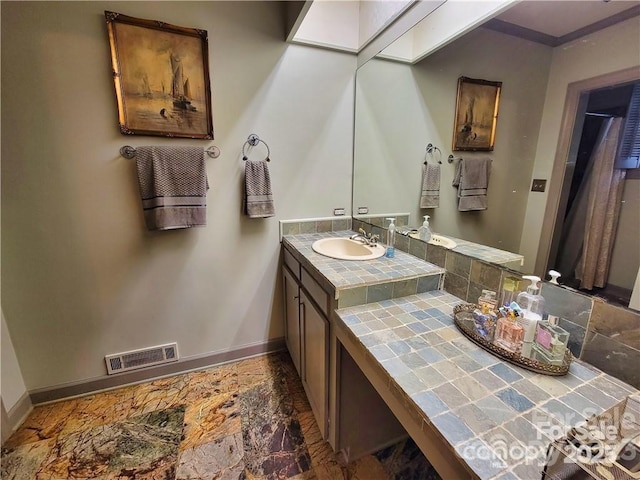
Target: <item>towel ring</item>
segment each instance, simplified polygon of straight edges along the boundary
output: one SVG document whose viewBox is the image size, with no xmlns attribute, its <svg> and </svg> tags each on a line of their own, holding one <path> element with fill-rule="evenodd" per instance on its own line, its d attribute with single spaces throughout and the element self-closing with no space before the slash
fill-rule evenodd
<svg viewBox="0 0 640 480">
<path fill-rule="evenodd" d="M 438 152 L 438 158 L 437 162 L 442 165 L 442 153 L 440 149 L 436 146 L 435 146 L 431 143 L 429 143 L 426 147 L 426 151 L 424 164 L 426 165 L 428 163 L 427 160 L 427 155 L 430 155 L 432 159 L 433 157 L 434 159 L 434 152 Z"/>
<path fill-rule="evenodd" d="M 265 160 L 265 161 L 270 162 L 270 150 L 268 145 L 261 139 L 255 134 L 251 134 L 248 138 L 243 145 L 242 151 L 243 155 L 243 161 L 248 161 L 248 156 L 246 150 L 248 144 L 251 147 L 255 147 L 260 143 L 264 144 L 267 150 L 267 154 Z"/>
</svg>

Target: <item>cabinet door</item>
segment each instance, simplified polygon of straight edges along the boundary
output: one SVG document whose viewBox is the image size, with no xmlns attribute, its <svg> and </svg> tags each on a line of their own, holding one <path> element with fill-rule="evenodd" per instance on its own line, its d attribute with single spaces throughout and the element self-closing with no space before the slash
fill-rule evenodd
<svg viewBox="0 0 640 480">
<path fill-rule="evenodd" d="M 283 286 L 285 301 L 285 340 L 292 360 L 297 371 L 301 376 L 301 352 L 300 309 L 299 287 L 297 282 L 287 269 L 283 267 Z"/>
<path fill-rule="evenodd" d="M 301 313 L 303 346 L 302 381 L 323 438 L 327 438 L 328 384 L 328 335 L 329 331 L 328 322 L 305 294 L 301 290 Z"/>
</svg>

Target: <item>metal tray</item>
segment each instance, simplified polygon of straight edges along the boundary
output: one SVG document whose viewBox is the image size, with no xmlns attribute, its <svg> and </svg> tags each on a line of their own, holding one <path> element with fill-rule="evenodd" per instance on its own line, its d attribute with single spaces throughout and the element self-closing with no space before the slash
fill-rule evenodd
<svg viewBox="0 0 640 480">
<path fill-rule="evenodd" d="M 485 339 L 474 331 L 473 310 L 481 308 L 477 305 L 473 304 L 459 304 L 454 307 L 454 321 L 459 330 L 468 338 L 483 349 L 504 360 L 531 371 L 542 374 L 556 376 L 561 376 L 567 374 L 573 357 L 569 349 L 567 349 L 562 365 L 554 365 L 541 362 L 524 357 L 517 353 L 513 353 Z"/>
</svg>

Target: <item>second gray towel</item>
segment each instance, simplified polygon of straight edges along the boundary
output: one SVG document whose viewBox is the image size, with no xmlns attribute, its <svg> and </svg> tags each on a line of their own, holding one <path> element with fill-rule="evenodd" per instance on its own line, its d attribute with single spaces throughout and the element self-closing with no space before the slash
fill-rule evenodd
<svg viewBox="0 0 640 480">
<path fill-rule="evenodd" d="M 424 163 L 422 169 L 422 185 L 420 201 L 420 208 L 435 208 L 439 207 L 440 191 L 440 164 L 434 164 Z"/>
<path fill-rule="evenodd" d="M 458 210 L 463 211 L 486 210 L 488 205 L 487 192 L 489 177 L 490 173 L 491 159 L 487 158 L 470 158 L 468 159 L 460 159 L 457 164 L 454 179 L 452 185 L 458 187 Z"/>
<path fill-rule="evenodd" d="M 245 192 L 243 204 L 243 211 L 250 218 L 263 218 L 275 216 L 275 210 L 271 188 L 270 175 L 266 161 L 257 161 L 245 160 Z"/>
</svg>

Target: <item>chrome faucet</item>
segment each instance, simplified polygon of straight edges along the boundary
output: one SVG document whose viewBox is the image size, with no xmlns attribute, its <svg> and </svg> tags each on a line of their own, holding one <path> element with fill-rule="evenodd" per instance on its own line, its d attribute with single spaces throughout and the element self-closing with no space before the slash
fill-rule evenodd
<svg viewBox="0 0 640 480">
<path fill-rule="evenodd" d="M 359 231 L 360 233 L 355 234 L 349 237 L 352 240 L 358 240 L 362 243 L 369 246 L 376 245 L 379 239 L 379 235 L 375 234 L 368 234 L 364 229 L 360 228 Z"/>
</svg>

